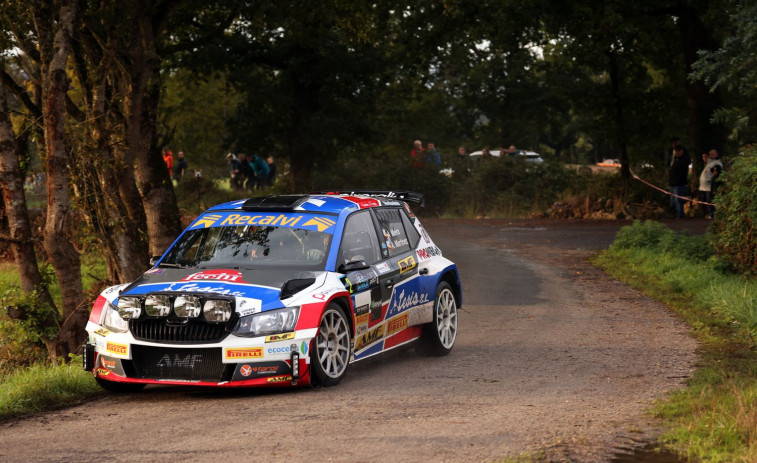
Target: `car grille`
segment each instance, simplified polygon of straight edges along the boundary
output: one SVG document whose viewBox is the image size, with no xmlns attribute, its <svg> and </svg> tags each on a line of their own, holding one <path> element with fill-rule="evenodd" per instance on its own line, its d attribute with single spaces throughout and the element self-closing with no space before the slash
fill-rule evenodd
<svg viewBox="0 0 757 463">
<path fill-rule="evenodd" d="M 169 324 L 169 320 L 165 319 L 144 319 L 140 320 L 130 320 L 129 327 L 132 334 L 138 340 L 161 343 L 206 343 L 219 342 L 227 336 L 226 325 L 208 323 L 201 320 L 189 320 L 184 324 Z"/>
<path fill-rule="evenodd" d="M 220 382 L 229 375 L 222 361 L 222 348 L 170 348 L 136 345 L 132 345 L 132 361 L 123 361 L 127 376 L 142 379 Z"/>
</svg>

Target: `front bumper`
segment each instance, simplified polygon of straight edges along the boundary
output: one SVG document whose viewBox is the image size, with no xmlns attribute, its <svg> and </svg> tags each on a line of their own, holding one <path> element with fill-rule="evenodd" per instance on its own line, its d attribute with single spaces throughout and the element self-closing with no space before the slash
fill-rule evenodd
<svg viewBox="0 0 757 463">
<path fill-rule="evenodd" d="M 309 367 L 310 359 L 309 354 L 317 329 L 301 330 L 286 334 L 252 338 L 239 337 L 230 335 L 218 343 L 200 344 L 154 343 L 137 340 L 129 333 L 113 333 L 91 322 L 87 326 L 90 341 L 85 345 L 83 355 L 85 369 L 101 380 L 126 383 L 187 385 L 221 387 L 277 386 L 306 385 L 310 383 Z"/>
</svg>

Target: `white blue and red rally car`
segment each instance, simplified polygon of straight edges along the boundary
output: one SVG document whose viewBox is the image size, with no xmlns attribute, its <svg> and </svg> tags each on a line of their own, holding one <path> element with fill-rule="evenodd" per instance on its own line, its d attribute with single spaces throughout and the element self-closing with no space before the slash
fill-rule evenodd
<svg viewBox="0 0 757 463">
<path fill-rule="evenodd" d="M 90 338 L 84 347 L 84 368 L 93 373 L 101 387 L 116 392 L 136 391 L 148 384 L 187 384 L 216 387 L 302 385 L 335 385 L 342 379 L 350 363 L 411 343 L 434 355 L 446 355 L 453 347 L 457 333 L 457 312 L 461 304 L 461 284 L 455 263 L 444 258 L 405 201 L 422 201 L 422 196 L 414 193 L 364 190 L 345 194 L 337 193 L 269 196 L 220 204 L 201 214 L 143 276 L 131 283 L 113 286 L 102 292 L 95 302 L 86 329 Z"/>
</svg>

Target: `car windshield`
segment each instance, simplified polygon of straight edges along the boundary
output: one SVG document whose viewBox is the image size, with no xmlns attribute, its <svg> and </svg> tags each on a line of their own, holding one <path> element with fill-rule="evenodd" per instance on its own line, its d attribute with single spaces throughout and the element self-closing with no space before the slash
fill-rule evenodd
<svg viewBox="0 0 757 463">
<path fill-rule="evenodd" d="M 247 225 L 204 228 L 191 230 L 184 234 L 169 250 L 161 265 L 170 266 L 209 268 L 231 267 L 236 268 L 277 268 L 297 270 L 324 270 L 332 238 L 330 233 L 295 228 Z"/>
</svg>

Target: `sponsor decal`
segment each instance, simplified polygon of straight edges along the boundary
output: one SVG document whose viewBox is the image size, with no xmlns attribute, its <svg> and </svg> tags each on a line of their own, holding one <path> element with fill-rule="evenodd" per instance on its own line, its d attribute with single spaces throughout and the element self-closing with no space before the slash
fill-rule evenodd
<svg viewBox="0 0 757 463">
<path fill-rule="evenodd" d="M 168 354 L 164 354 L 156 364 L 156 366 L 164 368 L 188 368 L 193 369 L 202 362 L 202 354 L 188 354 L 183 356 L 177 353 L 172 357 Z"/>
<path fill-rule="evenodd" d="M 105 358 L 101 356 L 100 358 L 100 362 L 103 368 L 114 369 L 116 368 L 116 362 L 113 360 L 108 360 Z"/>
<path fill-rule="evenodd" d="M 243 276 L 241 272 L 234 270 L 205 270 L 207 271 L 198 272 L 188 276 L 178 281 L 195 281 L 214 280 L 232 283 L 250 284 L 243 280 Z"/>
<path fill-rule="evenodd" d="M 331 219 L 323 217 L 314 217 L 309 220 L 302 225 L 305 226 L 315 226 L 319 232 L 323 232 L 325 230 L 333 226 L 336 222 Z"/>
<path fill-rule="evenodd" d="M 211 293 L 236 296 L 241 297 L 245 296 L 244 292 L 235 291 L 223 286 L 200 286 L 199 284 L 192 282 L 194 283 L 173 283 L 162 290 L 165 291 L 188 292 L 196 292 Z"/>
<path fill-rule="evenodd" d="M 395 297 L 396 292 L 393 294 L 392 301 L 387 312 L 387 318 L 398 314 L 405 310 L 418 305 L 429 303 L 428 294 L 424 293 L 419 293 L 415 291 L 409 291 L 406 296 L 405 288 Z"/>
<path fill-rule="evenodd" d="M 246 364 L 240 367 L 240 374 L 245 377 L 248 377 L 252 372 L 253 371 L 251 366 Z"/>
<path fill-rule="evenodd" d="M 94 333 L 104 337 L 108 335 L 110 332 L 110 331 L 103 328 L 99 328 L 95 330 L 94 329 Z"/>
<path fill-rule="evenodd" d="M 281 376 L 277 376 L 271 377 L 267 379 L 267 383 L 271 383 L 282 382 L 292 381 L 292 376 L 290 375 L 285 375 Z"/>
<path fill-rule="evenodd" d="M 381 324 L 358 337 L 355 343 L 355 351 L 360 350 L 366 346 L 382 338 L 385 326 Z"/>
<path fill-rule="evenodd" d="M 329 297 L 329 295 L 335 292 L 339 291 L 339 289 L 337 288 L 331 288 L 327 290 L 320 293 L 313 294 L 313 296 L 312 297 L 319 300 L 324 301 Z"/>
<path fill-rule="evenodd" d="M 250 215 L 245 214 L 229 214 L 225 219 L 221 221 L 219 225 L 224 226 L 261 225 L 272 226 L 293 227 L 302 219 L 303 215 L 289 216 L 282 214 Z"/>
<path fill-rule="evenodd" d="M 309 347 L 307 342 L 303 341 L 300 346 L 300 350 L 303 355 L 307 355 L 308 351 L 309 351 Z"/>
<path fill-rule="evenodd" d="M 119 344 L 115 343 L 107 342 L 106 345 L 106 351 L 109 352 L 119 355 L 127 355 L 128 351 L 128 345 Z"/>
<path fill-rule="evenodd" d="M 284 374 L 291 373 L 291 369 L 287 363 L 283 361 L 279 361 L 277 362 L 265 362 L 240 364 L 234 374 L 232 381 L 237 381 L 268 376 L 282 375 Z"/>
<path fill-rule="evenodd" d="M 368 314 L 370 307 L 369 303 L 364 305 L 360 306 L 355 309 L 355 313 L 358 317 L 357 316 L 358 320 L 362 315 Z"/>
<path fill-rule="evenodd" d="M 203 228 L 207 228 L 213 226 L 218 220 L 222 218 L 222 215 L 214 214 L 207 214 L 197 219 L 191 227 L 192 229 Z"/>
<path fill-rule="evenodd" d="M 265 343 L 287 340 L 292 339 L 296 336 L 294 332 L 289 332 L 291 333 L 286 333 L 280 334 L 270 335 L 265 338 Z"/>
<path fill-rule="evenodd" d="M 385 336 L 388 337 L 406 328 L 408 325 L 409 314 L 407 312 L 403 314 L 387 321 L 386 326 L 386 332 Z"/>
<path fill-rule="evenodd" d="M 253 348 L 226 348 L 226 359 L 233 360 L 239 359 L 262 358 L 263 356 L 263 348 L 257 347 Z"/>
<path fill-rule="evenodd" d="M 405 209 L 408 215 L 411 219 L 415 219 L 415 215 L 414 214 L 411 210 L 407 203 L 403 203 Z"/>
<path fill-rule="evenodd" d="M 425 229 L 420 223 L 420 222 L 416 220 L 416 223 L 422 234 L 426 243 L 431 243 L 431 241 Z"/>
<path fill-rule="evenodd" d="M 366 313 L 360 315 L 356 317 L 356 324 L 364 324 L 368 323 L 370 314 L 366 312 Z"/>
<path fill-rule="evenodd" d="M 417 253 L 419 260 L 425 260 L 435 256 L 441 256 L 442 254 L 439 248 L 435 246 L 431 246 L 423 249 L 418 249 Z"/>
<path fill-rule="evenodd" d="M 391 270 L 389 266 L 386 262 L 382 262 L 380 263 L 375 265 L 376 270 L 381 274 L 389 272 Z"/>
<path fill-rule="evenodd" d="M 277 347 L 270 347 L 265 350 L 269 354 L 287 354 L 291 352 L 292 352 L 292 347 L 289 345 L 285 346 Z M 296 350 L 296 344 L 295 346 L 295 352 Z"/>
<path fill-rule="evenodd" d="M 363 209 L 378 206 L 380 205 L 379 201 L 375 199 L 369 198 L 364 198 L 352 196 L 343 196 L 342 199 L 352 202 L 357 205 L 361 209 Z"/>
<path fill-rule="evenodd" d="M 400 274 L 413 270 L 417 265 L 415 258 L 411 255 L 406 258 L 399 261 L 398 264 L 400 268 Z"/>
<path fill-rule="evenodd" d="M 242 316 L 250 315 L 261 311 L 262 303 L 261 299 L 245 298 L 237 298 L 236 303 L 237 311 L 241 317 Z"/>
<path fill-rule="evenodd" d="M 382 204 L 384 206 L 400 206 L 405 203 L 402 203 L 398 201 L 383 201 Z"/>
<path fill-rule="evenodd" d="M 108 369 L 102 368 L 98 368 L 97 370 L 97 374 L 101 376 L 107 376 L 111 373 Z"/>
</svg>

